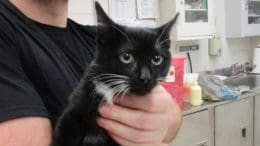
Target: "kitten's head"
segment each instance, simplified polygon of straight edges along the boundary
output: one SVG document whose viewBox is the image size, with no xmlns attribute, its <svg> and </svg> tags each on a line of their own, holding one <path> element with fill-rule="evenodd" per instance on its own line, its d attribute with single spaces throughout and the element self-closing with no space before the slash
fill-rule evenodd
<svg viewBox="0 0 260 146">
<path fill-rule="evenodd" d="M 119 90 L 124 90 L 137 95 L 143 95 L 147 93 L 163 79 L 167 74 L 170 64 L 170 58 L 171 58 L 169 50 L 170 46 L 169 34 L 172 27 L 176 20 L 178 15 L 175 16 L 172 20 L 158 28 L 138 28 L 129 27 L 117 24 L 110 19 L 105 13 L 101 6 L 96 2 L 95 4 L 96 8 L 97 18 L 98 23 L 97 32 L 97 54 L 95 62 L 100 68 L 99 76 L 103 83 L 107 84 L 110 86 L 124 88 Z"/>
</svg>

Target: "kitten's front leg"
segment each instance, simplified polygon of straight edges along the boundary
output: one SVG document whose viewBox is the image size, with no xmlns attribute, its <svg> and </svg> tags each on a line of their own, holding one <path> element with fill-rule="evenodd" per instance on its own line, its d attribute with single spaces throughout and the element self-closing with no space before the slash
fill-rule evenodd
<svg viewBox="0 0 260 146">
<path fill-rule="evenodd" d="M 82 123 L 81 117 L 80 116 L 75 114 L 72 109 L 67 109 L 63 114 L 59 120 L 56 127 L 54 132 L 51 146 L 81 146 L 83 140 L 85 135 L 86 124 Z"/>
<path fill-rule="evenodd" d="M 88 108 L 93 110 L 86 110 L 86 106 L 87 104 L 82 101 L 77 105 L 72 106 L 74 107 L 67 108 L 59 120 L 57 124 L 56 128 L 54 132 L 53 139 L 51 146 L 118 146 L 107 134 L 104 129 L 97 125 L 96 120 L 99 114 L 98 113 L 98 107 L 99 103 L 97 102 L 96 102 L 93 107 L 93 101 L 91 107 Z"/>
<path fill-rule="evenodd" d="M 66 112 L 61 118 L 55 130 L 53 138 L 52 145 L 50 146 L 118 146 L 107 134 L 103 129 L 96 124 L 96 117 L 92 117 L 93 113 L 92 114 L 84 115 L 78 115 L 78 111 L 76 116 L 74 112 L 74 114 L 70 112 Z"/>
</svg>

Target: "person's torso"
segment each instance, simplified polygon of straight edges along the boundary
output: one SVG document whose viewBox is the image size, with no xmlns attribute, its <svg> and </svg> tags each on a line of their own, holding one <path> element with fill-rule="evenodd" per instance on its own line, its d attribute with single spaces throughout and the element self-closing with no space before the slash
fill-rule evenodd
<svg viewBox="0 0 260 146">
<path fill-rule="evenodd" d="M 17 51 L 22 68 L 32 83 L 32 84 L 39 94 L 49 113 L 52 123 L 55 123 L 58 117 L 62 112 L 68 101 L 69 96 L 78 83 L 85 70 L 90 64 L 94 58 L 95 46 L 95 27 L 80 25 L 68 19 L 68 24 L 67 28 L 59 28 L 37 23 L 23 16 L 15 16 L 20 14 L 6 12 L 0 13 L 1 24 L 5 27 L 2 30 L 6 31 L 6 35 L 10 40 L 13 39 L 12 44 Z M 15 20 L 11 19 L 15 18 Z"/>
</svg>

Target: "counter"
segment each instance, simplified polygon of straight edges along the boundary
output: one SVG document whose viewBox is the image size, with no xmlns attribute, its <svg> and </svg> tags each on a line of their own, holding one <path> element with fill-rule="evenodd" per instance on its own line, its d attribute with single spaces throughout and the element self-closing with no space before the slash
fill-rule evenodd
<svg viewBox="0 0 260 146">
<path fill-rule="evenodd" d="M 202 105 L 198 106 L 193 106 L 189 103 L 188 102 L 184 102 L 184 105 L 182 111 L 184 112 L 182 113 L 184 116 L 187 115 L 201 111 L 208 109 L 213 108 L 216 106 L 233 102 L 246 98 L 251 97 L 257 94 L 260 94 L 260 88 L 252 90 L 251 90 L 239 96 L 241 97 L 237 100 L 227 100 L 212 102 L 214 101 L 206 101 L 204 100 Z"/>
</svg>

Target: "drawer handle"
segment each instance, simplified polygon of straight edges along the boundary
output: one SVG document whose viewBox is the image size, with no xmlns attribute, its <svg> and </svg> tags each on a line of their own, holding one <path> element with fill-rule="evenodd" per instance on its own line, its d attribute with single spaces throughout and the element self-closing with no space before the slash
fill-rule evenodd
<svg viewBox="0 0 260 146">
<path fill-rule="evenodd" d="M 241 127 L 241 138 L 245 140 L 247 140 L 248 136 L 248 125 Z"/>
<path fill-rule="evenodd" d="M 241 133 L 242 137 L 244 138 L 248 137 L 246 136 L 247 134 L 247 129 L 246 128 L 242 128 Z"/>
</svg>

